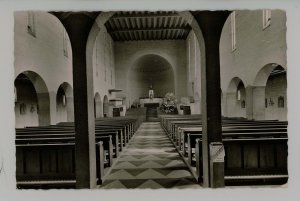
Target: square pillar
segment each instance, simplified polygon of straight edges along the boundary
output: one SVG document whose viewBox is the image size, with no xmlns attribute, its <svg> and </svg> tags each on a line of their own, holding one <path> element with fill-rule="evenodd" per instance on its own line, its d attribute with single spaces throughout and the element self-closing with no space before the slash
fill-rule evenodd
<svg viewBox="0 0 300 201">
<path fill-rule="evenodd" d="M 56 92 L 50 91 L 49 90 L 50 104 L 50 116 L 51 114 L 50 119 L 51 119 L 50 122 L 51 125 L 58 123 L 57 118 L 58 120 L 57 115 L 57 109 L 56 96 Z"/>
<path fill-rule="evenodd" d="M 87 65 L 87 44 L 89 35 L 95 19 L 99 14 L 99 12 L 71 12 L 67 13 L 61 12 L 53 12 L 53 14 L 59 18 L 65 27 L 71 41 L 73 64 L 73 90 L 74 98 L 75 136 L 75 161 L 76 183 L 76 188 L 80 189 L 83 188 L 95 188 L 97 180 L 96 167 L 96 156 L 95 133 L 94 102 L 93 75 L 93 70 L 92 65 Z"/>
<path fill-rule="evenodd" d="M 38 114 L 39 120 L 39 126 L 47 126 L 51 124 L 50 107 L 51 107 L 50 103 L 50 94 L 47 92 L 39 92 L 41 93 L 37 93 L 38 99 L 38 110 L 39 116 Z M 55 112 L 54 114 L 56 114 Z"/>
<path fill-rule="evenodd" d="M 265 120 L 265 86 L 255 86 L 257 87 L 253 87 L 253 119 L 258 120 Z"/>
<path fill-rule="evenodd" d="M 250 120 L 254 119 L 253 118 L 253 86 L 249 86 L 251 85 L 247 86 L 245 89 L 246 93 L 246 118 Z"/>
<path fill-rule="evenodd" d="M 73 97 L 66 97 L 67 107 L 67 121 L 70 122 L 74 122 L 74 101 Z"/>
<path fill-rule="evenodd" d="M 199 44 L 205 46 L 205 65 L 201 65 L 201 80 L 202 126 L 202 140 L 203 168 L 203 187 L 211 187 L 215 188 L 224 186 L 224 166 L 219 158 L 220 154 L 218 150 L 222 150 L 222 137 L 221 114 L 221 99 L 220 76 L 220 65 L 219 46 L 220 38 L 223 26 L 230 12 L 228 11 L 202 11 L 198 12 L 192 12 L 203 34 L 204 44 Z M 216 164 L 211 160 L 211 156 L 218 159 L 218 164 Z M 219 146 L 210 146 L 216 142 Z M 209 147 L 214 147 L 212 151 Z"/>
</svg>

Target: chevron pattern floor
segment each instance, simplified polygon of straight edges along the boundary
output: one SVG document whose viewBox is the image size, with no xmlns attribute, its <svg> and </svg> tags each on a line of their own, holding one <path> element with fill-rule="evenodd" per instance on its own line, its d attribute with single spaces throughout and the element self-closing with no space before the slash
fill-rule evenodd
<svg viewBox="0 0 300 201">
<path fill-rule="evenodd" d="M 144 122 L 140 127 L 137 132 L 121 155 L 116 164 L 112 168 L 111 172 L 107 175 L 103 184 L 100 188 L 105 189 L 149 189 L 172 188 L 201 188 L 199 184 L 196 181 L 170 141 L 161 127 L 159 122 Z"/>
</svg>

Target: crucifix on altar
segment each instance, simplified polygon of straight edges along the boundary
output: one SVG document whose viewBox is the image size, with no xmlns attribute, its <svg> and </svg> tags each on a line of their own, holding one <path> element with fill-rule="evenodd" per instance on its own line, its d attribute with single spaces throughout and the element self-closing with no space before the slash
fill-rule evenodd
<svg viewBox="0 0 300 201">
<path fill-rule="evenodd" d="M 151 101 L 154 97 L 154 91 L 152 85 L 153 87 L 152 82 L 153 84 L 153 79 L 151 75 L 150 77 L 150 81 L 149 94 L 149 99 L 151 99 Z"/>
<path fill-rule="evenodd" d="M 152 83 L 150 86 L 149 93 L 149 98 L 152 99 L 154 98 L 154 91 L 152 87 Z"/>
</svg>

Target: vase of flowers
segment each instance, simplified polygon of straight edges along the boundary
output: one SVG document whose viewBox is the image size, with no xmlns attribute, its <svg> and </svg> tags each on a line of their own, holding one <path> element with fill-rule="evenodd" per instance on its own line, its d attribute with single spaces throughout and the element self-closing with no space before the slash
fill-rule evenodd
<svg viewBox="0 0 300 201">
<path fill-rule="evenodd" d="M 164 96 L 163 102 L 160 107 L 160 109 L 163 113 L 170 114 L 178 114 L 177 107 L 177 99 L 176 99 L 174 94 L 172 92 L 168 92 L 167 94 L 166 92 L 165 98 Z"/>
</svg>

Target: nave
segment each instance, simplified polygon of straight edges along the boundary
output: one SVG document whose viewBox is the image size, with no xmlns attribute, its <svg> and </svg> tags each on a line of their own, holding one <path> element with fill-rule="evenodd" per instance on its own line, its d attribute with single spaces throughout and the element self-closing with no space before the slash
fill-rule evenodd
<svg viewBox="0 0 300 201">
<path fill-rule="evenodd" d="M 104 178 L 105 180 L 103 184 L 100 188 L 107 189 L 142 189 L 147 188 L 151 189 L 170 188 L 177 188 L 181 189 L 188 188 L 200 188 L 200 186 L 192 175 L 187 166 L 179 155 L 174 146 L 162 128 L 159 122 L 143 122 L 133 138 L 119 158 L 115 165 L 112 168 L 111 172 Z"/>
<path fill-rule="evenodd" d="M 200 186 L 188 178 L 192 175 L 202 187 L 214 188 L 235 185 L 266 185 L 287 183 L 287 64 L 286 64 L 286 17 L 284 11 L 256 10 L 256 11 L 15 12 L 15 128 L 16 128 L 16 188 L 182 188 Z M 168 158 L 180 161 L 179 168 L 174 161 L 169 163 Z M 172 150 L 172 153 L 158 157 L 163 152 Z M 158 150 L 159 155 L 149 154 L 149 151 Z M 160 121 L 160 123 L 150 123 L 144 121 Z M 168 167 L 175 163 L 175 170 Z M 159 136 L 163 139 L 155 140 Z"/>
</svg>

